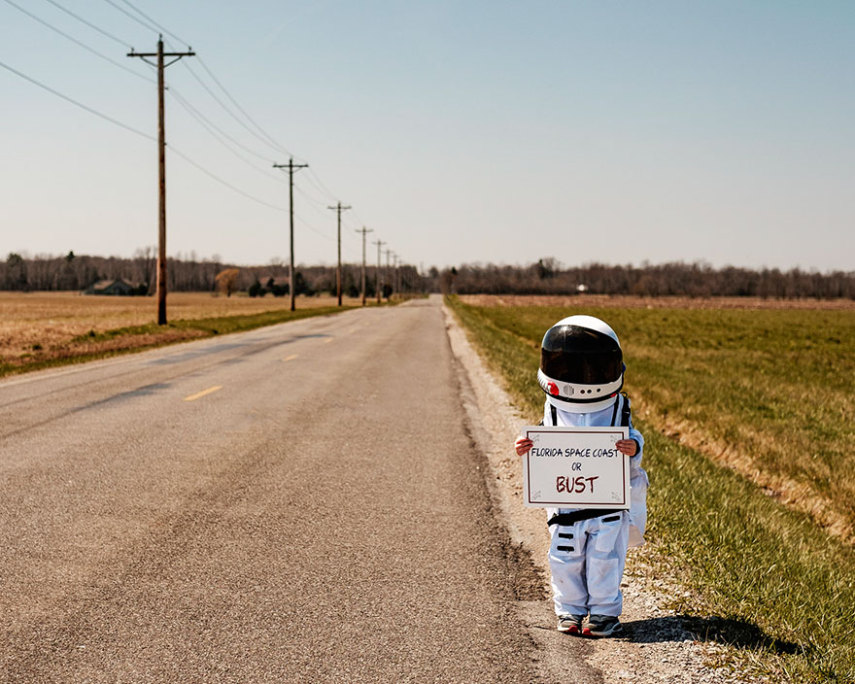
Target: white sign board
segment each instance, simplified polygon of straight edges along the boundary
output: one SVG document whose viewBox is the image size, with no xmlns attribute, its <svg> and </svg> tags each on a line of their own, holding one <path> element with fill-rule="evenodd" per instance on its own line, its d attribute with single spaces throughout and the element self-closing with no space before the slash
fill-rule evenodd
<svg viewBox="0 0 855 684">
<path fill-rule="evenodd" d="M 628 438 L 628 427 L 560 427 L 528 426 L 523 429 L 524 435 L 533 441 L 534 446 L 523 458 L 524 482 L 524 504 L 534 507 L 629 509 L 630 504 L 630 482 L 628 457 L 617 450 L 615 443 L 619 440 Z"/>
</svg>

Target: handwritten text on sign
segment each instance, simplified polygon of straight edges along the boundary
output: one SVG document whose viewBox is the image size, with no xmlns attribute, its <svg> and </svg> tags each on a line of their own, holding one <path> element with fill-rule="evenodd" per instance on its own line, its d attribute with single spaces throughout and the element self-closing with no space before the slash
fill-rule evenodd
<svg viewBox="0 0 855 684">
<path fill-rule="evenodd" d="M 524 479 L 524 503 L 528 506 L 540 507 L 628 509 L 630 502 L 629 469 L 628 458 L 617 450 L 616 441 L 628 438 L 628 429 L 623 427 L 555 427 L 531 426 L 524 428 L 524 435 L 533 441 L 534 446 L 523 459 Z"/>
</svg>

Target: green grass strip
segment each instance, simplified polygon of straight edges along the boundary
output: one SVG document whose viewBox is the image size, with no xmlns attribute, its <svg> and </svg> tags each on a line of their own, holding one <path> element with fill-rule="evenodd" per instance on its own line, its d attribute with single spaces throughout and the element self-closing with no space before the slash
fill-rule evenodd
<svg viewBox="0 0 855 684">
<path fill-rule="evenodd" d="M 824 532 L 811 519 L 776 502 L 745 478 L 665 436 L 652 423 L 635 418 L 646 439 L 645 466 L 651 479 L 649 536 L 661 566 L 691 589 L 690 598 L 675 599 L 675 607 L 700 637 L 734 645 L 740 665 L 762 670 L 776 681 L 855 683 L 855 553 L 852 548 Z M 540 339 L 548 326 L 571 312 L 534 307 L 491 308 L 466 305 L 451 297 L 448 302 L 490 367 L 504 379 L 508 392 L 529 420 L 536 420 L 542 412 L 543 396 L 536 384 Z M 722 326 L 716 312 L 690 313 L 682 321 L 687 330 L 681 333 L 678 325 L 662 328 L 661 315 L 679 318 L 680 313 L 610 309 L 599 314 L 622 331 L 628 366 L 634 382 L 647 396 L 652 384 L 667 382 L 687 383 L 685 376 L 697 377 L 696 356 L 673 353 L 678 343 L 691 350 L 725 344 L 737 349 L 745 339 L 745 332 Z M 738 415 L 746 399 L 737 397 L 746 384 L 724 384 L 706 409 Z M 804 356 L 804 331 L 786 335 L 793 311 L 777 320 L 761 319 L 781 336 L 777 343 Z M 655 366 L 637 373 L 633 350 L 654 349 L 656 340 L 665 348 Z M 834 373 L 827 367 L 847 363 L 834 355 L 827 364 L 804 358 L 811 384 Z M 769 417 L 771 428 L 787 435 L 789 415 Z M 666 345 L 662 339 L 664 329 L 674 330 L 675 339 Z M 850 483 L 855 478 L 850 471 L 841 471 L 838 477 Z M 765 355 L 760 353 L 759 372 L 765 368 Z M 823 395 L 814 397 L 814 404 L 823 404 Z M 834 351 L 838 343 L 828 340 L 827 346 Z"/>
<path fill-rule="evenodd" d="M 669 567 L 697 596 L 696 600 L 681 599 L 674 607 L 687 616 L 715 616 L 719 621 L 710 623 L 717 633 L 706 636 L 751 651 L 750 658 L 760 660 L 769 674 L 777 674 L 798 682 L 855 682 L 855 633 L 852 626 L 855 601 L 855 552 L 821 530 L 810 519 L 779 504 L 735 472 L 716 465 L 693 450 L 678 445 L 642 421 L 636 421 L 646 438 L 645 465 L 652 481 L 649 496 L 650 538 Z"/>
</svg>

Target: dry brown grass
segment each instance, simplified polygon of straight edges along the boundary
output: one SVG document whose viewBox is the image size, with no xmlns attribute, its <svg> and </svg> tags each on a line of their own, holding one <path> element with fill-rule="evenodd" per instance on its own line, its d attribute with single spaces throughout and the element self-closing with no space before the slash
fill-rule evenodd
<svg viewBox="0 0 855 684">
<path fill-rule="evenodd" d="M 737 472 L 758 486 L 764 493 L 790 508 L 797 510 L 810 516 L 821 528 L 850 545 L 855 545 L 855 532 L 852 520 L 840 511 L 831 497 L 819 491 L 808 482 L 800 481 L 781 472 L 770 472 L 758 467 L 757 460 L 741 449 L 737 443 L 718 438 L 701 426 L 687 419 L 658 411 L 645 392 L 636 388 L 634 392 L 636 403 L 641 409 L 638 415 L 654 424 L 664 434 L 674 441 L 704 455 L 712 461 Z M 749 430 L 749 434 L 744 436 L 767 446 L 768 452 L 776 447 L 773 437 L 763 434 L 759 435 Z"/>
<path fill-rule="evenodd" d="M 82 295 L 75 292 L 49 293 L 45 292 L 23 293 L 0 292 L 0 363 L 5 362 L 15 364 L 35 353 L 62 349 L 75 338 L 93 331 L 99 333 L 129 326 L 143 325 L 156 322 L 157 304 L 154 297 L 119 297 Z M 290 308 L 289 298 L 231 296 L 216 296 L 209 293 L 171 293 L 167 300 L 169 321 L 243 315 Z M 337 303 L 335 297 L 298 297 L 295 304 L 298 309 L 333 306 Z M 344 303 L 354 305 L 360 300 L 349 300 Z M 183 333 L 180 338 L 185 339 L 194 333 Z M 144 340 L 136 339 L 132 346 L 137 346 Z M 98 345 L 98 349 L 104 349 L 106 345 Z"/>
<path fill-rule="evenodd" d="M 477 306 L 548 306 L 580 308 L 585 307 L 605 307 L 654 309 L 658 308 L 669 309 L 683 308 L 706 309 L 788 309 L 855 310 L 855 300 L 837 299 L 825 300 L 805 298 L 801 299 L 764 299 L 756 297 L 705 297 L 693 298 L 681 296 L 647 297 L 624 295 L 495 295 L 478 294 L 480 295 L 460 295 L 460 299 L 465 303 Z"/>
<path fill-rule="evenodd" d="M 481 308 L 450 301 L 489 363 L 502 374 L 515 401 L 529 418 L 538 416 L 544 401 L 533 380 L 532 369 L 537 367 L 540 335 L 561 316 L 581 311 L 606 318 L 621 334 L 630 363 L 629 388 L 639 425 L 646 437 L 645 459 L 652 484 L 648 498 L 656 575 L 675 573 L 692 592 L 676 596 L 672 608 L 685 616 L 714 616 L 729 625 L 718 637 L 714 621 L 697 632 L 700 639 L 723 639 L 738 646 L 740 657 L 734 666 L 744 674 L 746 662 L 760 663 L 767 681 L 855 682 L 855 645 L 852 627 L 852 607 L 855 603 L 855 558 L 852 553 L 855 523 L 851 430 L 855 408 L 851 386 L 855 353 L 855 306 L 850 302 L 781 302 L 747 301 L 649 300 L 650 309 L 639 299 L 598 298 L 525 298 L 499 303 L 497 298 L 480 298 Z"/>
<path fill-rule="evenodd" d="M 587 295 L 570 297 L 529 296 L 525 297 L 479 295 L 459 298 L 465 303 L 500 310 L 523 306 L 514 319 L 528 335 L 523 334 L 520 344 L 536 345 L 537 333 L 556 318 L 555 308 L 576 312 L 613 308 L 624 329 L 633 329 L 625 344 L 634 362 L 631 369 L 637 412 L 672 439 L 745 476 L 776 500 L 813 518 L 823 529 L 851 545 L 855 542 L 855 519 L 851 503 L 851 488 L 846 489 L 839 473 L 851 470 L 843 463 L 828 464 L 829 454 L 841 451 L 831 435 L 852 415 L 851 392 L 830 387 L 813 377 L 810 368 L 827 373 L 829 368 L 850 369 L 836 347 L 795 336 L 795 328 L 788 332 L 786 320 L 823 332 L 819 337 L 846 339 L 845 329 L 855 307 L 852 300 L 765 300 L 758 298 L 648 298 Z M 677 313 L 669 319 L 674 326 L 666 337 L 656 332 L 657 318 L 649 315 L 669 309 Z M 786 408 L 777 424 L 761 413 L 745 414 L 759 405 Z M 808 380 L 816 383 L 817 391 L 807 406 L 797 400 Z M 732 324 L 713 327 L 700 334 L 708 315 Z M 754 391 L 751 402 L 740 402 L 737 389 Z M 753 366 L 768 358 L 779 358 L 779 367 Z M 549 308 L 551 319 L 539 321 L 538 307 Z M 759 331 L 768 333 L 768 342 L 750 341 Z M 490 319 L 505 329 L 512 327 L 504 317 Z M 830 421 L 827 429 L 808 429 L 824 420 Z M 621 318 L 618 309 L 633 312 Z M 806 458 L 794 459 L 792 454 L 808 454 Z M 740 339 L 727 341 L 731 333 Z M 715 341 L 709 349 L 703 342 Z M 526 327 L 534 319 L 539 325 Z M 721 319 L 716 312 L 729 313 Z"/>
</svg>

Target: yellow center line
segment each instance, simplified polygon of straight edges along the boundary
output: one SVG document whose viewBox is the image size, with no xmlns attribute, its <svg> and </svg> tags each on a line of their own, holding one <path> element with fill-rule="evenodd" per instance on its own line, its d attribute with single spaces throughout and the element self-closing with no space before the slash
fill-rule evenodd
<svg viewBox="0 0 855 684">
<path fill-rule="evenodd" d="M 194 401 L 209 394 L 213 393 L 223 388 L 220 386 L 214 386 L 207 389 L 192 395 L 185 397 L 184 401 Z"/>
<path fill-rule="evenodd" d="M 298 358 L 298 354 L 293 354 L 283 359 L 284 362 L 287 362 L 295 359 Z"/>
</svg>

